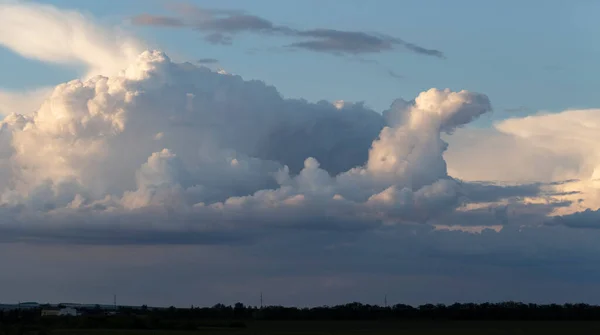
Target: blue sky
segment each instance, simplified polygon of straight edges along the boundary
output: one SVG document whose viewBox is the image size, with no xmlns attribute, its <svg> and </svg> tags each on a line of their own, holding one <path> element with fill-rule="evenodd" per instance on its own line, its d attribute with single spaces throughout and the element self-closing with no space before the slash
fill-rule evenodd
<svg viewBox="0 0 600 335">
<path fill-rule="evenodd" d="M 212 45 L 204 41 L 198 33 L 184 28 L 128 27 L 153 47 L 166 50 L 174 59 L 193 61 L 200 58 L 217 58 L 224 69 L 248 79 L 259 79 L 276 86 L 285 97 L 304 98 L 310 101 L 342 99 L 352 101 L 362 100 L 377 111 L 385 110 L 396 97 L 410 98 L 431 87 L 471 90 L 486 93 L 492 101 L 495 112 L 493 120 L 541 110 L 558 111 L 570 108 L 586 108 L 600 105 L 596 89 L 600 84 L 598 59 L 600 48 L 593 43 L 599 29 L 594 26 L 593 13 L 600 10 L 600 5 L 592 1 L 518 1 L 484 2 L 471 0 L 453 1 L 377 1 L 377 5 L 359 0 L 279 1 L 272 0 L 242 1 L 216 1 L 196 0 L 190 2 L 207 8 L 242 9 L 276 23 L 302 29 L 320 28 L 385 33 L 425 47 L 443 51 L 448 58 L 438 59 L 400 50 L 362 55 L 363 59 L 379 61 L 379 65 L 308 51 L 286 52 L 281 47 L 283 39 L 246 34 L 236 39 L 231 46 Z M 3 49 L 0 53 L 0 71 L 3 75 L 2 88 L 14 90 L 58 83 L 75 77 L 76 69 L 45 64 L 25 59 Z M 162 1 L 125 0 L 108 6 L 102 1 L 47 0 L 43 2 L 90 13 L 100 20 L 115 24 L 122 23 L 132 16 L 143 13 L 168 14 Z M 388 75 L 388 69 L 404 77 L 399 79 Z M 486 124 L 491 118 L 483 118 L 478 124 Z"/>
</svg>

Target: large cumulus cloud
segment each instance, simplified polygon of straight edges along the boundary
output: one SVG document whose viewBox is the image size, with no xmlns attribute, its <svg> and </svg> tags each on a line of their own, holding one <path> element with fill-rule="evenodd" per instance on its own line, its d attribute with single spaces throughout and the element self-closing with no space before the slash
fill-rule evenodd
<svg viewBox="0 0 600 335">
<path fill-rule="evenodd" d="M 448 175 L 443 155 L 448 146 L 439 134 L 451 132 L 492 109 L 484 94 L 433 89 L 423 92 L 413 101 L 398 100 L 382 115 L 357 104 L 302 101 L 283 99 L 276 89 L 258 81 L 245 81 L 240 77 L 216 72 L 187 63 L 174 63 L 161 51 L 146 51 L 116 76 L 96 76 L 86 81 L 76 80 L 59 85 L 35 113 L 28 115 L 12 113 L 2 122 L 2 163 L 6 168 L 0 180 L 3 191 L 1 200 L 10 221 L 77 221 L 86 213 L 86 221 L 111 221 L 117 215 L 139 215 L 138 221 L 158 221 L 153 211 L 170 211 L 187 218 L 178 220 L 163 218 L 151 226 L 195 222 L 194 230 L 209 226 L 219 230 L 228 223 L 239 225 L 241 221 L 294 226 L 318 222 L 315 226 L 354 229 L 401 222 L 424 222 L 467 204 L 491 200 L 481 197 L 482 192 Z M 504 186 L 481 185 L 498 199 L 538 193 L 537 187 L 507 193 Z"/>
</svg>

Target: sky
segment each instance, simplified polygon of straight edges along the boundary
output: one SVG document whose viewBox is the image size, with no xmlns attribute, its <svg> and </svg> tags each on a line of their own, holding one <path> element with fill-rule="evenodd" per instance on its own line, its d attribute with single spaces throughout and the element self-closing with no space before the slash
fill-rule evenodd
<svg viewBox="0 0 600 335">
<path fill-rule="evenodd" d="M 265 303 L 301 306 L 329 305 L 354 301 L 410 304 L 499 301 L 600 303 L 598 282 L 600 197 L 600 103 L 595 20 L 600 4 L 593 1 L 379 1 L 375 4 L 362 1 L 198 1 L 177 2 L 130 0 L 117 2 L 63 0 L 33 1 L 0 0 L 0 236 L 2 301 L 111 303 L 115 293 L 123 304 L 178 306 L 243 303 L 257 306 L 262 291 Z"/>
</svg>

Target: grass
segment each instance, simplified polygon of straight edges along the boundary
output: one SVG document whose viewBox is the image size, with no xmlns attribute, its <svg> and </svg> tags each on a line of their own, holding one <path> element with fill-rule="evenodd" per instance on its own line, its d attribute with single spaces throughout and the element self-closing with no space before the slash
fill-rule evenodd
<svg viewBox="0 0 600 335">
<path fill-rule="evenodd" d="M 271 322 L 251 322 L 246 329 L 206 328 L 195 331 L 128 330 L 54 330 L 51 335 L 175 335 L 347 335 L 390 335 L 394 334 L 417 335 L 467 335 L 542 334 L 546 335 L 559 334 L 600 334 L 600 322 L 594 321 L 585 322 L 575 321 L 538 322 L 534 321 L 525 322 L 477 321 L 449 322 L 400 322 L 364 322 L 360 321 L 352 322 L 337 322 L 333 321 L 319 322 L 296 322 L 275 321 Z"/>
</svg>

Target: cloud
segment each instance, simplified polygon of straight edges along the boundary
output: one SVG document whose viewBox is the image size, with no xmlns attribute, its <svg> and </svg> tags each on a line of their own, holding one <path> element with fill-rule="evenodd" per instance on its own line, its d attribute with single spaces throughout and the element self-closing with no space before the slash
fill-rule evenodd
<svg viewBox="0 0 600 335">
<path fill-rule="evenodd" d="M 312 30 L 300 31 L 295 34 L 300 37 L 311 37 L 315 40 L 295 42 L 290 45 L 292 47 L 306 49 L 313 51 L 354 54 L 375 53 L 392 50 L 399 45 L 415 53 L 442 58 L 445 56 L 441 51 L 428 49 L 404 41 L 400 39 L 381 35 L 370 34 L 363 32 L 359 32 L 343 31 L 331 29 L 316 29 Z"/>
<path fill-rule="evenodd" d="M 91 75 L 96 74 L 112 75 L 117 71 L 126 66 L 141 52 L 140 43 L 122 32 L 114 31 L 102 27 L 91 18 L 76 11 L 62 10 L 52 6 L 29 2 L 4 1 L 0 3 L 0 44 L 24 57 L 47 62 L 64 64 L 79 63 L 88 67 Z"/>
<path fill-rule="evenodd" d="M 220 62 L 217 60 L 219 59 L 211 58 L 202 58 L 198 60 L 197 59 L 197 63 L 202 64 L 212 64 Z"/>
<path fill-rule="evenodd" d="M 376 229 L 383 223 L 425 222 L 465 204 L 536 194 L 534 189 L 518 188 L 510 190 L 488 188 L 487 193 L 468 191 L 473 188 L 448 176 L 443 154 L 448 144 L 441 139 L 441 133 L 450 133 L 492 109 L 486 95 L 462 91 L 430 89 L 411 101 L 397 100 L 383 116 L 357 103 L 308 102 L 300 100 L 283 99 L 275 89 L 258 81 L 245 81 L 240 77 L 213 72 L 207 68 L 173 62 L 161 51 L 146 51 L 116 76 L 71 81 L 57 86 L 36 112 L 30 115 L 12 114 L 2 122 L 3 153 L 1 162 L 11 168 L 0 178 L 1 198 L 8 222 L 29 222 L 34 232 L 38 222 L 69 222 L 86 221 L 94 227 L 109 228 L 116 217 L 129 219 L 132 235 L 141 228 L 132 222 L 149 222 L 151 230 L 167 228 L 162 235 L 167 243 L 183 227 L 209 234 L 226 228 L 241 232 L 245 224 L 263 228 L 356 231 Z"/>
<path fill-rule="evenodd" d="M 206 35 L 205 39 L 212 44 L 231 45 L 233 42 L 232 37 L 219 32 L 215 32 L 217 33 L 213 33 Z"/>
<path fill-rule="evenodd" d="M 209 43 L 227 45 L 232 44 L 234 36 L 243 33 L 254 33 L 266 35 L 277 35 L 298 40 L 287 46 L 293 49 L 302 49 L 317 52 L 323 52 L 338 55 L 348 54 L 353 55 L 391 51 L 400 47 L 417 54 L 442 58 L 446 56 L 439 50 L 425 48 L 398 38 L 371 33 L 355 31 L 345 31 L 333 29 L 314 29 L 300 30 L 285 26 L 280 26 L 264 18 L 249 14 L 244 11 L 235 11 L 208 9 L 196 7 L 190 4 L 179 4 L 170 7 L 179 13 L 180 17 L 172 17 L 143 14 L 133 17 L 131 21 L 135 25 L 166 27 L 177 27 L 188 26 L 205 34 L 205 38 Z"/>
<path fill-rule="evenodd" d="M 132 18 L 132 23 L 136 25 L 160 26 L 169 27 L 182 27 L 186 25 L 185 22 L 180 19 L 171 17 L 161 16 L 157 16 L 146 14 L 142 14 Z"/>
<path fill-rule="evenodd" d="M 207 39 L 212 42 L 210 36 L 222 36 L 227 39 L 231 39 L 232 35 L 245 32 L 264 33 L 294 33 L 290 28 L 282 26 L 276 26 L 270 21 L 266 19 L 240 11 L 215 10 L 196 7 L 192 5 L 186 5 L 183 9 L 180 5 L 173 8 L 181 14 L 182 18 L 143 14 L 135 16 L 131 19 L 132 24 L 143 26 L 155 26 L 178 27 L 188 26 L 200 31 L 209 32 Z"/>
<path fill-rule="evenodd" d="M 7 115 L 11 113 L 16 113 L 29 115 L 35 111 L 50 94 L 52 91 L 52 87 L 46 87 L 21 92 L 17 91 L 0 91 L 0 115 Z"/>
<path fill-rule="evenodd" d="M 568 215 L 554 217 L 546 223 L 549 225 L 562 225 L 573 228 L 582 228 L 595 229 L 600 228 L 600 214 L 597 210 L 595 211 L 588 209 L 584 210 L 586 211 L 578 212 Z"/>
<path fill-rule="evenodd" d="M 596 153 L 597 129 L 599 111 L 595 109 L 586 110 L 569 110 L 558 113 L 543 113 L 522 117 L 516 117 L 497 122 L 494 129 L 482 130 L 465 130 L 452 137 L 452 144 L 446 156 L 449 166 L 454 175 L 464 180 L 500 180 L 518 182 L 546 182 L 565 181 L 554 185 L 558 198 L 570 202 L 570 206 L 558 208 L 551 215 L 566 216 L 588 209 L 595 211 L 600 208 L 600 197 L 597 174 L 599 163 Z M 462 160 L 473 155 L 480 158 L 469 162 Z M 471 147 L 467 149 L 461 144 L 472 143 Z M 511 160 L 502 159 L 511 156 Z"/>
<path fill-rule="evenodd" d="M 600 273 L 594 265 L 598 260 L 597 231 L 586 231 L 561 227 L 527 228 L 507 227 L 499 232 L 489 231 L 473 234 L 456 231 L 437 231 L 425 226 L 403 226 L 380 233 L 285 231 L 275 229 L 254 244 L 157 246 L 147 244 L 135 246 L 88 244 L 84 245 L 42 244 L 38 243 L 0 244 L 0 249 L 5 255 L 0 262 L 7 273 L 0 280 L 1 284 L 14 284 L 4 299 L 16 302 L 24 296 L 43 302 L 76 301 L 94 303 L 110 299 L 116 292 L 120 303 L 166 306 L 209 306 L 219 302 L 258 305 L 261 290 L 266 304 L 310 306 L 358 301 L 380 304 L 387 293 L 389 303 L 404 303 L 408 304 L 499 301 L 554 302 L 599 302 L 590 292 L 595 292 Z M 45 273 L 45 284 L 42 289 L 34 279 Z M 53 271 L 47 272 L 51 263 Z"/>
<path fill-rule="evenodd" d="M 389 70 L 387 71 L 389 76 L 396 79 L 404 79 L 404 76 L 401 75 L 391 70 Z"/>
<path fill-rule="evenodd" d="M 215 18 L 208 20 L 200 20 L 196 25 L 197 29 L 231 34 L 250 31 L 263 32 L 269 32 L 277 30 L 271 22 L 265 19 L 253 15 L 241 14 L 229 16 L 221 18 Z"/>
<path fill-rule="evenodd" d="M 63 10 L 50 5 L 21 1 L 0 1 L 0 45 L 24 57 L 44 62 L 79 66 L 84 65 L 86 79 L 98 74 L 113 75 L 129 64 L 143 49 L 140 42 L 122 31 L 104 27 L 88 16 L 72 10 Z M 32 114 L 52 92 L 53 87 L 41 87 L 20 92 L 4 90 L 0 91 L 0 115 L 8 115 L 12 113 Z"/>
</svg>

